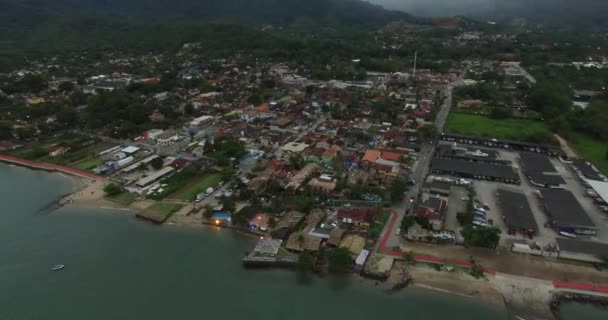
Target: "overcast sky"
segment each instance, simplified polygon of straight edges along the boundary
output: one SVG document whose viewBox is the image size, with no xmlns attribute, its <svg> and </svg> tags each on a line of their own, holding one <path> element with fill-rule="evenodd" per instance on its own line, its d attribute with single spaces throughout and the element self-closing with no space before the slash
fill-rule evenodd
<svg viewBox="0 0 608 320">
<path fill-rule="evenodd" d="M 449 15 L 474 14 L 480 12 L 486 12 L 493 9 L 495 5 L 493 1 L 505 1 L 503 0 L 366 0 L 372 3 L 379 4 L 390 9 L 397 9 L 420 15 Z"/>
</svg>

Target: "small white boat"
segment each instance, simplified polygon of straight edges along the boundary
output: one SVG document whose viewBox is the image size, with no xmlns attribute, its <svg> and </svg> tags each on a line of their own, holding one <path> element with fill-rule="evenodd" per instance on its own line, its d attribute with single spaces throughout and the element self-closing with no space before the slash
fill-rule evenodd
<svg viewBox="0 0 608 320">
<path fill-rule="evenodd" d="M 56 265 L 51 268 L 51 270 L 56 271 L 64 269 L 65 265 L 59 264 L 61 265 Z"/>
</svg>

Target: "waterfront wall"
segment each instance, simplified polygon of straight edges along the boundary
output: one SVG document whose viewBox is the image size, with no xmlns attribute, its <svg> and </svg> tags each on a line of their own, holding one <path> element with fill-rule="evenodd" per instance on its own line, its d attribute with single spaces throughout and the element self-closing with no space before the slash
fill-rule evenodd
<svg viewBox="0 0 608 320">
<path fill-rule="evenodd" d="M 92 180 L 98 180 L 102 179 L 102 177 L 83 171 L 76 169 L 58 165 L 44 163 L 40 163 L 20 158 L 10 156 L 6 155 L 0 155 L 0 162 L 8 163 L 26 167 L 33 169 L 48 171 L 54 171 L 76 176 L 87 179 Z"/>
</svg>

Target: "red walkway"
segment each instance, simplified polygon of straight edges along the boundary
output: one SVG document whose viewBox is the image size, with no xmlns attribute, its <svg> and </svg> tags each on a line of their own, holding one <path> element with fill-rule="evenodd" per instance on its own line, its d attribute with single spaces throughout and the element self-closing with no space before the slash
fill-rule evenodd
<svg viewBox="0 0 608 320">
<path fill-rule="evenodd" d="M 600 286 L 592 284 L 578 283 L 559 281 L 553 281 L 553 287 L 560 289 L 567 289 L 608 294 L 608 287 Z M 399 215 L 395 211 L 391 211 L 391 217 L 387 231 L 382 237 L 379 248 L 384 253 L 399 258 L 403 257 L 403 253 L 391 249 L 386 247 L 386 243 L 392 233 Z M 438 257 L 421 255 L 414 256 L 415 261 L 437 263 L 451 264 L 463 267 L 471 267 L 474 265 L 467 261 L 443 259 Z M 496 275 L 497 271 L 490 269 L 484 268 L 485 272 L 492 275 Z"/>
<path fill-rule="evenodd" d="M 601 293 L 608 294 L 608 287 L 605 287 L 591 284 L 577 283 L 558 281 L 553 281 L 553 285 L 555 288 L 566 289 L 570 289 L 582 291 L 588 291 Z"/>
<path fill-rule="evenodd" d="M 3 160 L 7 162 L 18 164 L 29 167 L 47 170 L 57 171 L 75 175 L 94 180 L 102 179 L 101 177 L 87 172 L 72 168 L 58 165 L 44 163 L 40 163 L 20 158 L 4 155 L 0 155 L 0 160 Z"/>
</svg>

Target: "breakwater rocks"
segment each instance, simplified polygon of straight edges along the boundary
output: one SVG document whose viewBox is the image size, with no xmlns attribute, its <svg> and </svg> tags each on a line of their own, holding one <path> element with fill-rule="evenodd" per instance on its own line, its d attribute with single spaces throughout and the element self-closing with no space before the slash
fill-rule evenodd
<svg viewBox="0 0 608 320">
<path fill-rule="evenodd" d="M 608 297 L 604 296 L 598 296 L 579 293 L 573 293 L 566 292 L 554 294 L 550 303 L 550 308 L 556 319 L 561 319 L 560 314 L 560 306 L 565 303 L 572 303 L 589 304 L 595 306 L 604 308 L 608 308 Z"/>
</svg>

